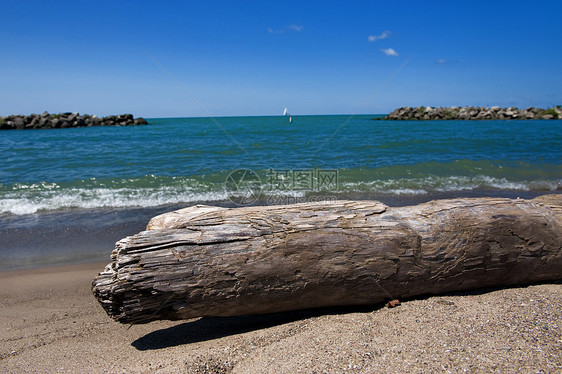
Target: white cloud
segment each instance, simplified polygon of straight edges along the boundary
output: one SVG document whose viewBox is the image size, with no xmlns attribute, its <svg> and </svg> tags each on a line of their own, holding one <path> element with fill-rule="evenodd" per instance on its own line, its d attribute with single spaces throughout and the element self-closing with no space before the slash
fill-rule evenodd
<svg viewBox="0 0 562 374">
<path fill-rule="evenodd" d="M 447 64 L 454 64 L 458 62 L 458 60 L 452 60 L 442 59 L 443 58 L 436 60 L 435 63 L 438 64 L 444 65 Z"/>
<path fill-rule="evenodd" d="M 288 26 L 288 30 L 289 28 L 290 30 L 298 32 L 302 31 L 303 27 L 302 25 L 292 24 Z"/>
<path fill-rule="evenodd" d="M 268 28 L 268 33 L 273 34 L 283 34 L 283 33 L 291 31 L 298 32 L 302 31 L 304 27 L 301 25 L 296 24 L 292 24 L 280 29 L 276 29 Z"/>
<path fill-rule="evenodd" d="M 385 31 L 379 35 L 369 35 L 368 37 L 368 41 L 371 42 L 376 42 L 374 41 L 385 39 L 389 37 L 392 32 L 387 30 Z"/>
<path fill-rule="evenodd" d="M 391 48 L 386 48 L 388 49 L 381 49 L 381 50 L 385 55 L 390 56 L 399 56 L 398 52 Z"/>
</svg>

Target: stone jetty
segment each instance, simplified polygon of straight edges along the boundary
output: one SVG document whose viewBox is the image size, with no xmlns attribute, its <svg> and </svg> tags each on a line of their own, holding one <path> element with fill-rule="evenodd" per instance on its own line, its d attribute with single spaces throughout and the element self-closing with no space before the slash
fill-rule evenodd
<svg viewBox="0 0 562 374">
<path fill-rule="evenodd" d="M 558 106 L 554 108 L 544 109 L 531 107 L 527 109 L 519 109 L 514 107 L 502 108 L 498 106 L 488 107 L 439 107 L 421 106 L 419 107 L 401 107 L 393 111 L 385 117 L 376 119 L 385 120 L 505 120 L 514 119 L 518 120 L 537 119 L 562 119 L 562 107 Z"/>
<path fill-rule="evenodd" d="M 41 114 L 21 115 L 12 115 L 4 117 L 0 117 L 0 130 L 25 129 L 42 129 L 65 128 L 81 127 L 104 126 L 121 126 L 146 125 L 147 121 L 143 117 L 134 118 L 132 114 L 126 114 L 112 115 L 104 117 L 100 117 L 93 115 L 65 112 L 67 113 L 51 114 L 45 112 Z"/>
</svg>

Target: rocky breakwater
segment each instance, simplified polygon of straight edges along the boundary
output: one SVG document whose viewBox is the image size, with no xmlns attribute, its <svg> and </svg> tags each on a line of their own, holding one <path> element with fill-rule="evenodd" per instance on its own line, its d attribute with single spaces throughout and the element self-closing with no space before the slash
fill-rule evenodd
<svg viewBox="0 0 562 374">
<path fill-rule="evenodd" d="M 544 109 L 531 107 L 527 109 L 519 109 L 514 107 L 504 108 L 498 106 L 488 107 L 441 107 L 419 106 L 421 107 L 401 107 L 393 111 L 385 117 L 376 119 L 387 120 L 502 120 L 515 119 L 519 120 L 536 119 L 562 119 L 562 107 L 558 106 L 554 108 Z"/>
<path fill-rule="evenodd" d="M 66 112 L 68 113 L 51 114 L 44 112 L 43 114 L 19 115 L 12 115 L 4 117 L 0 117 L 0 130 L 25 129 L 42 129 L 65 128 L 80 127 L 103 126 L 119 126 L 146 125 L 147 121 L 143 117 L 134 118 L 132 114 L 128 114 L 112 115 L 104 117 L 100 117 L 93 115 L 74 113 Z"/>
</svg>

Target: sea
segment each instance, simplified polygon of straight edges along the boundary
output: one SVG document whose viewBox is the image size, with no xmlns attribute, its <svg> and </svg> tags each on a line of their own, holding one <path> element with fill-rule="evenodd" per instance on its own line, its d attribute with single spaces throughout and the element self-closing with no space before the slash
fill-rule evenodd
<svg viewBox="0 0 562 374">
<path fill-rule="evenodd" d="M 72 128 L 47 130 L 0 131 L 0 271 L 107 260 L 117 240 L 143 230 L 152 216 L 196 204 L 232 207 L 254 205 L 268 205 L 343 199 L 379 200 L 391 206 L 414 204 L 438 198 L 494 196 L 530 198 L 547 193 L 562 193 L 562 120 L 402 121 L 381 121 L 382 115 L 321 115 L 317 116 L 294 116 L 291 123 L 283 116 L 195 118 L 153 118 L 144 126 Z"/>
</svg>

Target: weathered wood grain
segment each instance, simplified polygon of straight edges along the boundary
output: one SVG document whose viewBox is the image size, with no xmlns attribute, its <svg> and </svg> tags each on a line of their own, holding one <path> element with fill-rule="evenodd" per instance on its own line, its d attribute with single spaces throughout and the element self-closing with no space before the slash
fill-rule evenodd
<svg viewBox="0 0 562 374">
<path fill-rule="evenodd" d="M 118 241 L 111 256 L 112 262 L 92 281 L 93 294 L 112 318 L 123 323 L 143 323 L 158 319 L 187 319 L 200 316 L 228 316 L 277 312 L 316 307 L 347 305 L 371 305 L 392 299 L 478 288 L 562 279 L 562 195 L 548 195 L 531 200 L 490 198 L 439 200 L 415 206 L 391 208 L 377 201 L 345 201 L 228 209 L 204 206 L 195 206 L 152 218 L 145 232 Z"/>
</svg>

